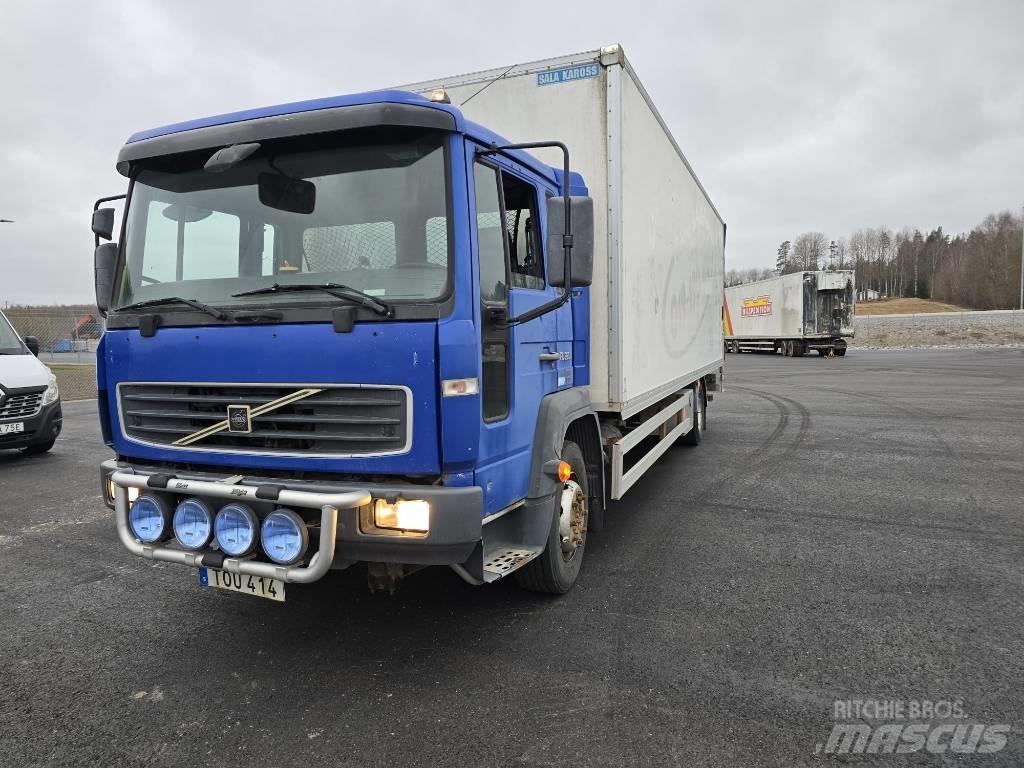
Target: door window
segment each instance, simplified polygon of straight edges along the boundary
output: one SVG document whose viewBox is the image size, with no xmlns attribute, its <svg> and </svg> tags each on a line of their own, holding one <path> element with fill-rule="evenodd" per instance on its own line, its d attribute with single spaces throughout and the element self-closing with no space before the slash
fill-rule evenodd
<svg viewBox="0 0 1024 768">
<path fill-rule="evenodd" d="M 476 162 L 474 166 L 474 178 L 477 215 L 477 241 L 482 327 L 482 382 L 483 416 L 487 422 L 505 417 L 509 409 L 508 329 L 504 322 L 507 317 L 507 285 L 505 231 L 502 222 L 497 170 Z"/>
<path fill-rule="evenodd" d="M 536 190 L 533 186 L 507 173 L 502 173 L 502 185 L 504 201 L 504 218 L 509 251 L 511 287 L 541 290 L 545 289 L 543 259 L 540 245 Z"/>
</svg>

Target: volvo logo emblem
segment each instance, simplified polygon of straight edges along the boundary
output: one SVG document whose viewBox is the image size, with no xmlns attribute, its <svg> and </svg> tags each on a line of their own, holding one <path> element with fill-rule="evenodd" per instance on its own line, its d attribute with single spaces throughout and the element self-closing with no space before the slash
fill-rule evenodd
<svg viewBox="0 0 1024 768">
<path fill-rule="evenodd" d="M 311 387 L 301 389 L 255 407 L 247 405 L 227 405 L 227 419 L 199 430 L 175 441 L 171 445 L 178 446 L 187 446 L 224 431 L 237 434 L 247 434 L 252 432 L 252 419 L 259 417 L 304 399 L 320 393 L 324 389 Z"/>
<path fill-rule="evenodd" d="M 251 410 L 249 405 L 227 405 L 228 425 L 228 431 L 232 433 L 251 433 L 252 429 L 251 424 Z"/>
</svg>

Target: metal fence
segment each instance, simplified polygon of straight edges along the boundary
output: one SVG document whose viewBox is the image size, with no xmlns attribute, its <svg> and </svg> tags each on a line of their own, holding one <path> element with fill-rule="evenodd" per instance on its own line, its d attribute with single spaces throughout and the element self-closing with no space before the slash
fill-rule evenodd
<svg viewBox="0 0 1024 768">
<path fill-rule="evenodd" d="M 40 359 L 47 363 L 66 364 L 95 364 L 95 353 L 104 328 L 102 317 L 97 313 L 77 311 L 53 313 L 43 313 L 36 309 L 9 308 L 3 311 L 20 336 L 33 336 L 38 339 L 40 347 Z"/>
<path fill-rule="evenodd" d="M 30 308 L 15 307 L 5 309 L 4 313 L 20 336 L 35 336 L 40 346 L 39 358 L 56 374 L 62 400 L 67 401 L 96 398 L 96 350 L 104 329 L 103 321 L 98 312 L 73 308 L 64 309 L 52 308 Z"/>
</svg>

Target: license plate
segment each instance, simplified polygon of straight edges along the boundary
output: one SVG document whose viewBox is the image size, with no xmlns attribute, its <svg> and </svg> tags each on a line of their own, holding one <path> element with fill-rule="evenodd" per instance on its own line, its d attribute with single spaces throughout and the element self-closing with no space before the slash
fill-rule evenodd
<svg viewBox="0 0 1024 768">
<path fill-rule="evenodd" d="M 243 575 L 210 569 L 204 567 L 199 569 L 199 580 L 201 585 L 262 597 L 281 602 L 285 602 L 285 586 L 283 581 L 264 577 Z"/>
<path fill-rule="evenodd" d="M 20 433 L 24 432 L 24 422 L 15 422 L 17 423 L 0 424 L 0 435 Z"/>
</svg>

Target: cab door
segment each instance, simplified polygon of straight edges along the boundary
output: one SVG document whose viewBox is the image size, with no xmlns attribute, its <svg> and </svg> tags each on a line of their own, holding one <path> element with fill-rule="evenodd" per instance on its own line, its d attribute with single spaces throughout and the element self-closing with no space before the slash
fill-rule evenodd
<svg viewBox="0 0 1024 768">
<path fill-rule="evenodd" d="M 571 312 L 570 304 L 520 325 L 508 326 L 507 320 L 557 297 L 561 292 L 547 284 L 545 274 L 543 203 L 547 189 L 530 171 L 505 158 L 491 155 L 478 156 L 471 144 L 469 160 L 473 178 L 476 216 L 471 218 L 476 255 L 481 343 L 481 435 L 476 483 L 484 489 L 485 514 L 493 514 L 527 495 L 533 440 L 541 399 L 547 394 L 571 384 Z"/>
</svg>

